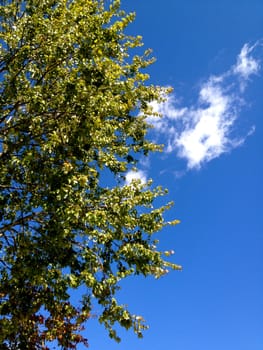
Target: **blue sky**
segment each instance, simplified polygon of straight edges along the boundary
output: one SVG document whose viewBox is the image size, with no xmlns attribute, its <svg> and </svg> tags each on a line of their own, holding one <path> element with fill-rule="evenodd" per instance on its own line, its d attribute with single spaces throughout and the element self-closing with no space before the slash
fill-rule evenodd
<svg viewBox="0 0 263 350">
<path fill-rule="evenodd" d="M 137 278 L 126 280 L 118 297 L 119 301 L 128 304 L 132 312 L 143 315 L 150 327 L 143 340 L 139 340 L 131 333 L 121 332 L 123 340 L 119 345 L 107 338 L 107 333 L 92 320 L 88 326 L 87 333 L 91 350 L 146 350 L 161 349 L 186 350 L 263 350 L 263 344 L 263 222 L 262 218 L 263 178 L 263 111 L 262 96 L 263 78 L 263 0 L 161 0 L 141 1 L 123 0 L 124 7 L 137 13 L 136 22 L 128 29 L 135 34 L 142 34 L 146 48 L 152 48 L 157 61 L 148 71 L 154 84 L 174 87 L 174 91 L 165 105 L 153 104 L 153 111 L 164 112 L 163 120 L 148 119 L 155 127 L 152 137 L 165 145 L 164 152 L 160 155 L 151 156 L 147 162 L 141 162 L 137 176 L 143 179 L 149 178 L 169 189 L 167 201 L 174 200 L 175 205 L 166 217 L 181 219 L 181 225 L 161 231 L 159 235 L 161 249 L 175 249 L 174 262 L 183 265 L 183 272 L 172 272 L 160 280 Z"/>
</svg>

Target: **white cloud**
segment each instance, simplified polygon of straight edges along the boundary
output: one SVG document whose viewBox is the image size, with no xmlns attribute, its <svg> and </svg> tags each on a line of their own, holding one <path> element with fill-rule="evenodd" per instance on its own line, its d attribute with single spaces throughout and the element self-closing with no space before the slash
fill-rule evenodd
<svg viewBox="0 0 263 350">
<path fill-rule="evenodd" d="M 180 103 L 176 100 L 174 95 L 168 95 L 166 101 L 161 103 L 157 103 L 156 101 L 151 102 L 150 106 L 151 105 L 154 111 L 163 115 L 170 119 L 177 119 L 181 117 L 186 113 L 187 108 L 177 108 L 176 109 L 175 104 Z M 154 120 L 154 117 L 149 117 L 152 121 Z"/>
<path fill-rule="evenodd" d="M 259 42 L 258 42 L 252 46 L 250 46 L 247 44 L 244 45 L 239 55 L 238 55 L 236 64 L 234 65 L 232 70 L 234 74 L 235 74 L 239 77 L 240 83 L 240 88 L 242 92 L 245 90 L 248 79 L 249 80 L 250 76 L 258 74 L 259 71 L 261 67 L 260 66 L 260 61 L 252 56 L 253 51 L 259 46 Z"/>
<path fill-rule="evenodd" d="M 134 171 L 136 170 L 132 170 L 128 171 L 125 177 L 126 179 L 125 183 L 126 185 L 130 185 L 133 179 L 134 180 L 139 180 L 143 183 L 146 183 L 147 181 L 147 176 L 146 171 L 140 170 Z"/>
<path fill-rule="evenodd" d="M 228 137 L 229 131 L 235 119 L 235 115 L 232 109 L 231 103 L 234 103 L 232 99 L 223 93 L 220 85 L 211 79 L 210 81 L 203 86 L 200 92 L 200 100 L 201 106 L 198 108 L 192 109 L 189 114 L 190 123 L 177 137 L 175 145 L 177 147 L 179 156 L 187 159 L 188 167 L 190 168 L 199 167 L 202 163 L 210 160 L 218 156 L 228 148 Z"/>
<path fill-rule="evenodd" d="M 176 151 L 179 157 L 186 159 L 188 168 L 200 168 L 201 165 L 242 144 L 251 132 L 244 136 L 237 138 L 232 135 L 236 120 L 243 104 L 241 95 L 244 91 L 246 84 L 251 76 L 258 73 L 260 68 L 260 62 L 253 57 L 254 51 L 258 44 L 251 46 L 245 44 L 239 54 L 235 65 L 221 75 L 217 76 L 212 76 L 200 86 L 198 101 L 195 105 L 184 107 L 178 107 L 178 102 L 173 95 L 168 96 L 166 102 L 159 104 L 155 102 L 151 104 L 153 111 L 162 114 L 164 118 L 160 118 L 152 116 L 147 119 L 149 123 L 153 125 L 156 132 L 161 140 L 165 139 L 165 151 L 168 152 Z"/>
<path fill-rule="evenodd" d="M 175 105 L 179 103 L 177 102 L 173 94 L 169 94 L 171 95 L 166 96 L 166 100 L 165 102 L 159 103 L 156 101 L 152 101 L 150 104 L 151 109 L 152 107 L 153 112 L 158 114 L 162 116 L 164 116 L 164 119 L 159 116 L 148 116 L 147 118 L 147 122 L 153 126 L 158 132 L 166 132 L 167 130 L 167 119 L 172 120 L 176 120 L 182 117 L 187 112 L 187 108 L 176 108 Z"/>
<path fill-rule="evenodd" d="M 234 73 L 241 76 L 243 79 L 248 80 L 251 75 L 256 74 L 259 72 L 260 68 L 260 62 L 251 55 L 253 51 L 258 45 L 258 43 L 254 44 L 256 45 L 250 46 L 247 44 L 244 45 L 239 55 L 238 56 L 236 65 L 233 68 Z"/>
</svg>

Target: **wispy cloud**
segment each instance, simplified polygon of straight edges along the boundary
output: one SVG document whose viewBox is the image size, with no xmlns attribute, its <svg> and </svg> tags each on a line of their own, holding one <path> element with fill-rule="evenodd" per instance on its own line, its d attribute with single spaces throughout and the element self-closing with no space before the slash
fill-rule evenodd
<svg viewBox="0 0 263 350">
<path fill-rule="evenodd" d="M 257 43 L 251 46 L 247 44 L 244 45 L 239 55 L 238 56 L 237 61 L 233 68 L 233 72 L 238 75 L 243 79 L 248 80 L 252 74 L 257 74 L 260 68 L 260 64 L 259 60 L 255 59 L 252 54 L 255 48 L 261 44 L 258 41 Z"/>
<path fill-rule="evenodd" d="M 148 122 L 152 124 L 156 133 L 161 140 L 165 139 L 165 151 L 168 152 L 176 151 L 177 155 L 187 161 L 187 168 L 199 168 L 203 164 L 238 146 L 244 142 L 247 135 L 237 138 L 233 136 L 233 132 L 234 126 L 243 105 L 242 95 L 246 87 L 248 82 L 252 76 L 259 73 L 260 67 L 260 61 L 254 57 L 255 49 L 259 46 L 259 42 L 252 46 L 245 44 L 237 58 L 236 63 L 227 71 L 217 76 L 212 76 L 201 84 L 197 103 L 193 105 L 181 107 L 175 95 L 168 96 L 166 102 L 158 104 L 154 101 L 151 105 L 153 111 L 162 114 L 163 118 L 154 117 L 154 116 L 148 118 Z M 252 134 L 254 126 L 247 134 Z"/>
</svg>

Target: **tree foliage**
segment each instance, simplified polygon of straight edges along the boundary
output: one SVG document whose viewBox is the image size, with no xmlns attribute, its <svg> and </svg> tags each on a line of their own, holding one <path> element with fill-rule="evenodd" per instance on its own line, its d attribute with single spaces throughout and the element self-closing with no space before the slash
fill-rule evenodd
<svg viewBox="0 0 263 350">
<path fill-rule="evenodd" d="M 121 280 L 135 274 L 159 277 L 169 270 L 181 268 L 163 259 L 170 253 L 158 251 L 153 235 L 167 224 L 176 224 L 177 220 L 166 224 L 162 215 L 171 204 L 156 208 L 153 200 L 166 192 L 160 188 L 134 180 L 131 184 L 125 183 L 125 173 L 135 165 L 138 157 L 160 149 L 147 138 L 148 125 L 146 119 L 150 112 L 149 102 L 162 99 L 165 89 L 147 84 L 148 75 L 142 71 L 153 61 L 148 50 L 139 57 L 140 38 L 127 35 L 125 29 L 134 18 L 134 14 L 126 14 L 120 10 L 120 1 L 78 0 L 2 0 L 0 8 L 0 143 L 0 349 L 47 349 L 53 342 L 65 349 L 75 349 L 79 343 L 87 344 L 80 332 L 91 314 L 94 300 L 101 305 L 101 312 L 98 316 L 99 321 L 108 329 L 110 337 L 119 340 L 114 327 L 117 323 L 127 329 L 132 328 L 140 337 L 145 326 L 140 317 L 133 316 L 123 305 L 119 305 L 115 295 Z M 82 298 L 78 304 L 71 297 L 75 290 L 81 290 Z"/>
</svg>

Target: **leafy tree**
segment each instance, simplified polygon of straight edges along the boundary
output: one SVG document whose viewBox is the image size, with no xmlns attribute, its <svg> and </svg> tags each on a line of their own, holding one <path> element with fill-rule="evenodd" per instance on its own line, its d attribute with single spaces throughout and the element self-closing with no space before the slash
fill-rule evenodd
<svg viewBox="0 0 263 350">
<path fill-rule="evenodd" d="M 102 306 L 98 320 L 108 329 L 110 337 L 119 340 L 114 327 L 117 323 L 127 329 L 132 328 L 140 337 L 145 326 L 140 317 L 132 315 L 123 305 L 119 305 L 115 297 L 120 281 L 128 276 L 138 274 L 159 277 L 169 270 L 181 268 L 164 260 L 169 253 L 157 250 L 153 234 L 168 224 L 176 224 L 177 220 L 166 224 L 162 214 L 171 204 L 156 208 L 153 200 L 166 192 L 159 187 L 153 188 L 151 182 L 144 184 L 137 180 L 127 185 L 124 174 L 135 165 L 140 154 L 145 155 L 161 148 L 147 139 L 148 124 L 146 118 L 151 113 L 148 102 L 161 99 L 166 90 L 145 84 L 149 76 L 141 71 L 153 62 L 149 50 L 139 57 L 137 48 L 142 45 L 140 36 L 133 37 L 125 34 L 125 28 L 134 18 L 134 14 L 126 14 L 120 10 L 120 1 L 78 0 L 0 0 L 0 15 L 0 109 L 0 280 L 0 349 L 46 349 L 54 343 L 65 349 L 75 349 L 79 343 L 88 344 L 80 333 L 91 314 L 93 299 Z M 75 290 L 81 289 L 83 296 L 78 305 L 71 297 Z"/>
</svg>

